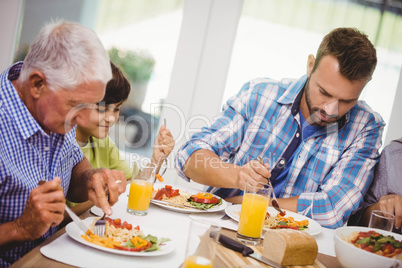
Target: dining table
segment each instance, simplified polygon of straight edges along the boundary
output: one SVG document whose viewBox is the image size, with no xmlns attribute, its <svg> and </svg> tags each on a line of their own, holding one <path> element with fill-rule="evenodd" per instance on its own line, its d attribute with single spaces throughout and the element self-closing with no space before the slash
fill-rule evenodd
<svg viewBox="0 0 402 268">
<path fill-rule="evenodd" d="M 118 250 L 106 251 L 91 247 L 77 240 L 71 233 L 74 222 L 70 222 L 47 240 L 29 252 L 10 267 L 50 267 L 54 268 L 71 267 L 126 267 L 169 267 L 182 267 L 184 261 L 190 221 L 199 221 L 222 227 L 221 233 L 235 239 L 238 222 L 232 219 L 226 219 L 224 209 L 211 212 L 205 211 L 189 212 L 184 209 L 178 209 L 164 205 L 151 203 L 146 216 L 138 216 L 128 213 L 126 209 L 128 200 L 129 184 L 126 192 L 119 197 L 119 201 L 112 207 L 113 213 L 109 218 L 125 220 L 134 226 L 138 225 L 145 234 L 151 234 L 171 239 L 169 246 L 173 249 L 166 254 L 148 256 L 128 255 L 122 255 Z M 334 230 L 323 227 L 314 237 L 318 246 L 318 254 L 314 264 L 306 266 L 287 266 L 291 267 L 320 268 L 324 267 L 333 268 L 341 266 L 335 255 L 333 238 Z M 244 257 L 239 253 L 218 244 L 213 267 L 229 268 L 234 267 L 272 267 L 249 257 Z M 78 216 L 87 222 L 92 221 L 94 217 L 102 216 L 102 211 L 96 207 L 92 207 Z M 262 244 L 252 247 L 254 251 L 262 253 Z M 231 206 L 231 204 L 225 202 L 225 206 Z"/>
</svg>

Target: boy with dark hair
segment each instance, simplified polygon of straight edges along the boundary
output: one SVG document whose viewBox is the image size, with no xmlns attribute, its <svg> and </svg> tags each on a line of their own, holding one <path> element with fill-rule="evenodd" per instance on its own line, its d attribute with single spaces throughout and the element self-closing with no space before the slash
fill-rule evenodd
<svg viewBox="0 0 402 268">
<path fill-rule="evenodd" d="M 89 122 L 86 126 L 80 125 L 77 126 L 76 137 L 78 143 L 85 156 L 94 168 L 105 168 L 123 171 L 126 178 L 131 179 L 133 172 L 133 168 L 130 168 L 126 160 L 122 158 L 118 149 L 115 144 L 108 135 L 110 129 L 118 119 L 121 105 L 126 101 L 130 92 L 130 84 L 120 69 L 111 63 L 113 78 L 107 83 L 105 96 L 101 102 L 97 103 L 96 107 L 90 112 L 89 118 Z M 174 145 L 174 140 L 170 132 L 165 126 L 161 126 L 154 144 L 154 148 L 152 158 L 153 162 L 157 163 L 163 155 L 168 156 L 173 149 Z M 74 209 L 77 211 L 85 210 L 88 206 Z M 69 206 L 74 206 L 76 205 L 68 201 Z"/>
<path fill-rule="evenodd" d="M 118 149 L 108 135 L 110 129 L 118 119 L 121 105 L 126 101 L 130 92 L 130 84 L 120 69 L 111 63 L 113 78 L 107 83 L 105 96 L 102 101 L 98 103 L 96 107 L 90 114 L 89 124 L 86 126 L 78 125 L 76 137 L 79 144 L 84 154 L 93 166 L 98 168 L 101 167 L 120 170 L 124 172 L 127 179 L 130 179 L 132 175 L 132 170 L 124 159 L 122 159 Z M 169 130 L 162 126 L 157 136 L 154 146 L 152 158 L 156 164 L 161 157 L 163 153 L 168 157 L 174 146 L 174 140 Z"/>
</svg>

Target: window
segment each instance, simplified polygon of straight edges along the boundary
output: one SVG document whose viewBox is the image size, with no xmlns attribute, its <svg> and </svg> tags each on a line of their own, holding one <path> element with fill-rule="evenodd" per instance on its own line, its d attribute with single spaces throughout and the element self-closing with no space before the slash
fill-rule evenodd
<svg viewBox="0 0 402 268">
<path fill-rule="evenodd" d="M 307 57 L 310 53 L 314 55 L 324 35 L 334 28 L 341 27 L 355 27 L 366 33 L 375 45 L 377 50 L 378 64 L 372 80 L 367 85 L 361 96 L 373 109 L 381 114 L 384 120 L 388 123 L 400 72 L 402 57 L 402 38 L 400 31 L 402 24 L 402 6 L 398 9 L 395 1 L 393 6 L 388 6 L 382 16 L 380 6 L 370 6 L 369 3 L 374 1 L 346 1 L 324 0 L 245 0 L 235 43 L 223 99 L 223 103 L 231 96 L 237 93 L 245 82 L 257 77 L 268 77 L 273 79 L 290 78 L 298 78 L 306 73 Z"/>
<path fill-rule="evenodd" d="M 133 152 L 137 152 L 142 155 L 151 157 L 152 151 L 152 146 L 158 129 L 160 109 L 151 110 L 151 106 L 160 108 L 168 93 L 169 82 L 181 26 L 183 4 L 183 0 L 71 0 L 67 1 L 61 0 L 25 0 L 23 10 L 21 32 L 16 52 L 16 60 L 23 60 L 31 42 L 44 24 L 50 20 L 61 19 L 78 22 L 95 30 L 107 50 L 114 48 L 119 49 L 119 55 L 125 55 L 130 51 L 140 58 L 138 62 L 144 63 L 138 69 L 142 77 L 150 77 L 149 81 L 145 79 L 135 80 L 127 72 L 126 76 L 131 80 L 131 91 L 129 99 L 122 109 L 120 120 L 110 132 L 110 136 L 121 150 Z M 147 63 L 149 68 L 145 69 Z"/>
</svg>

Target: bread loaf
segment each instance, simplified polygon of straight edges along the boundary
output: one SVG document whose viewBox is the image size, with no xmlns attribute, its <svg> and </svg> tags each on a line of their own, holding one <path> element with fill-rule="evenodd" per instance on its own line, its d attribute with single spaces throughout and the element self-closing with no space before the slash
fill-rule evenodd
<svg viewBox="0 0 402 268">
<path fill-rule="evenodd" d="M 292 229 L 270 229 L 265 232 L 263 246 L 263 256 L 273 260 L 286 266 L 291 265 L 310 265 L 314 263 L 318 252 L 318 247 L 314 237 L 306 232 Z"/>
</svg>

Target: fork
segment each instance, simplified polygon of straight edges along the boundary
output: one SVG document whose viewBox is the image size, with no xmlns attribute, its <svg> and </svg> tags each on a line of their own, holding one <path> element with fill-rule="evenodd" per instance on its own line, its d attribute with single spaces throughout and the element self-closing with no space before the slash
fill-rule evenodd
<svg viewBox="0 0 402 268">
<path fill-rule="evenodd" d="M 105 232 L 105 226 L 106 222 L 105 217 L 106 214 L 104 213 L 102 217 L 98 220 L 96 222 L 94 226 L 94 231 L 95 235 L 97 235 L 103 237 Z"/>
<path fill-rule="evenodd" d="M 157 167 L 156 169 L 158 173 L 159 173 L 161 177 L 162 176 L 164 175 L 167 169 L 167 159 L 166 155 L 162 152 L 162 154 L 163 156 L 158 160 Z M 164 168 L 161 173 L 160 170 L 163 164 L 164 161 L 166 166 Z M 164 118 L 164 124 L 166 128 L 166 118 Z M 155 180 L 154 182 L 156 182 L 156 177 Z"/>
<path fill-rule="evenodd" d="M 279 206 L 274 190 L 274 188 L 272 184 L 270 179 L 268 177 L 267 179 L 269 184 L 272 190 L 272 192 L 273 200 L 271 202 L 273 207 L 278 211 L 281 216 L 285 216 L 286 214 Z M 258 156 L 257 159 L 262 166 L 264 164 L 263 160 L 261 156 Z"/>
</svg>

